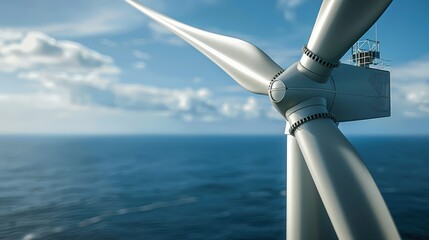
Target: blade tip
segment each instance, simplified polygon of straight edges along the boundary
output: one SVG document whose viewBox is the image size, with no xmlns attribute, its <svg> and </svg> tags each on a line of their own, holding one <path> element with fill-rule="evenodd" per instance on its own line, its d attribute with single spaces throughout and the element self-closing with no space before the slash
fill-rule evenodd
<svg viewBox="0 0 429 240">
<path fill-rule="evenodd" d="M 129 4 L 136 4 L 139 2 L 136 0 L 123 0 Z"/>
</svg>

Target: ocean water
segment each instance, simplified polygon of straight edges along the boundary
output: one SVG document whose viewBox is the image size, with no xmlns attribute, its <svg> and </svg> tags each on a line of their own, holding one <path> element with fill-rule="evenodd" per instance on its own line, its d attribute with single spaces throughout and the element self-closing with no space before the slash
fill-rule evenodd
<svg viewBox="0 0 429 240">
<path fill-rule="evenodd" d="M 1 136 L 0 141 L 0 239 L 160 239 L 285 239 L 285 165 L 285 136 L 118 136 L 100 137 L 56 136 L 47 137 Z M 386 201 L 404 239 L 429 239 L 429 137 L 356 137 L 350 139 L 364 158 Z"/>
</svg>

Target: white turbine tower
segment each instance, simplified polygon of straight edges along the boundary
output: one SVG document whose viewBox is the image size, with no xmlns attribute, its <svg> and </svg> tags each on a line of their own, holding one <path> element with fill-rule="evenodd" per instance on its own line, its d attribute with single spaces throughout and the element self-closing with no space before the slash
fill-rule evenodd
<svg viewBox="0 0 429 240">
<path fill-rule="evenodd" d="M 386 71 L 341 64 L 340 59 L 350 48 L 377 20 L 393 0 L 324 0 L 308 43 L 303 48 L 302 58 L 284 71 L 260 49 L 245 41 L 204 31 L 181 23 L 145 7 L 135 0 L 125 0 L 130 4 L 199 50 L 225 71 L 244 88 L 254 93 L 268 95 L 273 105 L 287 121 L 288 136 L 287 149 L 287 239 L 294 239 L 383 239 L 394 240 L 400 237 L 389 211 L 375 183 L 358 153 L 337 127 L 337 123 L 390 116 L 390 73 Z"/>
</svg>

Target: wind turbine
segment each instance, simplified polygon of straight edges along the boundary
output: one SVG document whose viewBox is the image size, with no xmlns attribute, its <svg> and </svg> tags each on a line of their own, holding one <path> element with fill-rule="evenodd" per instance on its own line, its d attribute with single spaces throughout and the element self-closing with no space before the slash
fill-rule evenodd
<svg viewBox="0 0 429 240">
<path fill-rule="evenodd" d="M 294 239 L 395 239 L 401 239 L 398 231 L 380 192 L 358 153 L 337 127 L 340 122 L 352 121 L 390 116 L 390 72 L 380 70 L 341 64 L 340 60 L 350 47 L 377 21 L 393 0 L 324 0 L 308 42 L 303 48 L 301 60 L 284 70 L 258 48 L 245 41 L 204 31 L 184 24 L 165 16 L 142 5 L 136 0 L 125 0 L 130 4 L 193 46 L 209 58 L 233 78 L 240 85 L 253 93 L 267 95 L 273 105 L 287 122 L 287 239 Z"/>
</svg>

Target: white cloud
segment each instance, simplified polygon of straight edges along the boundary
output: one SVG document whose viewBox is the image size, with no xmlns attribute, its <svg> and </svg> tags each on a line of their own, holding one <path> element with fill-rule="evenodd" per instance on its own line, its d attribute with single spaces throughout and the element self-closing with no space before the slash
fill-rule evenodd
<svg viewBox="0 0 429 240">
<path fill-rule="evenodd" d="M 133 67 L 136 69 L 142 70 L 146 68 L 146 63 L 142 61 L 137 61 L 139 62 L 134 63 Z"/>
<path fill-rule="evenodd" d="M 124 1 L 116 0 L 98 1 L 100 0 L 76 0 L 72 1 L 64 0 L 41 0 L 35 1 L 15 0 L 1 5 L 0 11 L 0 27 L 7 27 L 17 29 L 24 31 L 39 31 L 57 37 L 75 38 L 99 35 L 113 34 L 130 30 L 142 25 L 146 23 L 146 19 L 142 18 L 141 14 Z M 162 8 L 164 4 L 160 1 L 141 0 L 154 8 Z"/>
<path fill-rule="evenodd" d="M 170 45 L 177 46 L 181 46 L 185 45 L 185 42 L 174 34 L 169 31 L 162 26 L 155 22 L 150 22 L 148 25 L 149 29 L 152 31 L 152 35 L 153 41 L 158 42 L 164 43 Z"/>
<path fill-rule="evenodd" d="M 149 36 L 142 38 L 137 38 L 127 42 L 133 46 L 140 46 L 150 44 L 156 44 L 160 43 L 172 46 L 185 46 L 186 44 L 183 40 L 157 23 L 152 21 L 150 21 L 147 25 L 147 29 L 149 30 L 150 36 Z"/>
<path fill-rule="evenodd" d="M 117 81 L 120 71 L 111 58 L 71 41 L 60 41 L 39 32 L 14 32 L 10 30 L 0 35 L 0 72 L 12 73 L 18 78 L 28 80 L 40 85 L 39 91 L 47 96 L 53 96 L 53 101 L 39 100 L 48 106 L 57 106 L 60 102 L 65 108 L 84 107 L 90 107 L 96 109 L 118 109 L 127 111 L 150 112 L 158 112 L 168 116 L 175 116 L 185 121 L 213 121 L 228 118 L 254 118 L 267 117 L 268 113 L 262 109 L 256 98 L 251 97 L 244 101 L 239 98 L 228 100 L 213 98 L 211 92 L 206 88 L 194 89 L 170 89 L 134 84 L 121 83 Z M 147 59 L 151 56 L 135 50 L 134 55 L 141 59 Z M 18 97 L 22 95 L 3 95 L 2 100 L 12 101 L 14 97 Z M 145 68 L 144 62 L 140 62 L 140 68 Z"/>
<path fill-rule="evenodd" d="M 196 84 L 200 84 L 202 82 L 202 78 L 198 77 L 194 77 L 192 80 L 193 83 Z"/>
<path fill-rule="evenodd" d="M 400 109 L 401 114 L 406 117 L 419 118 L 429 116 L 429 57 L 424 57 L 415 61 L 411 61 L 401 66 L 397 67 L 392 70 L 392 101 L 395 101 L 394 108 Z"/>
<path fill-rule="evenodd" d="M 14 72 L 22 70 L 31 70 L 36 69 L 39 71 L 43 70 L 61 72 L 59 71 L 76 72 L 87 72 L 90 70 L 95 70 L 106 73 L 115 73 L 120 70 L 113 65 L 113 60 L 109 57 L 100 54 L 81 45 L 74 42 L 66 41 L 58 41 L 40 32 L 16 32 L 12 39 L 13 31 L 7 30 L 5 31 L 0 31 L 0 71 L 5 72 Z"/>
<path fill-rule="evenodd" d="M 40 0 L 36 1 L 18 0 L 4 2 L 0 9 L 0 28 L 10 28 L 19 29 L 22 31 L 38 31 L 43 32 L 51 36 L 67 38 L 76 38 L 112 34 L 128 31 L 142 26 L 146 24 L 148 19 L 131 6 L 122 0 L 108 0 L 104 1 L 96 0 L 76 0 L 72 1 L 66 0 Z M 218 3 L 221 0 L 203 0 L 199 1 L 189 0 L 182 0 L 179 8 L 165 0 L 140 0 L 139 2 L 159 11 L 164 12 L 174 11 L 179 13 L 188 12 L 202 6 L 210 6 Z"/>
<path fill-rule="evenodd" d="M 305 0 L 277 0 L 277 7 L 282 11 L 284 16 L 286 20 L 290 22 L 294 22 L 296 19 L 296 9 L 303 4 Z"/>
<path fill-rule="evenodd" d="M 132 111 L 155 112 L 162 112 L 171 116 L 176 115 L 186 121 L 191 115 L 193 120 L 202 120 L 210 116 L 214 117 L 217 113 L 216 107 L 210 98 L 210 92 L 206 89 L 170 89 L 154 87 L 136 84 L 127 84 L 116 82 L 96 74 L 94 75 L 56 73 L 38 72 L 35 71 L 24 74 L 19 74 L 21 78 L 35 81 L 39 81 L 50 94 L 59 94 L 65 101 L 78 106 L 88 106 L 96 108 L 107 108 L 127 110 Z"/>
<path fill-rule="evenodd" d="M 254 118 L 259 117 L 260 113 L 260 109 L 259 105 L 257 101 L 254 97 L 249 97 L 245 103 L 242 107 L 242 110 L 247 118 Z"/>
<path fill-rule="evenodd" d="M 77 37 L 99 35 L 103 34 L 119 32 L 123 32 L 130 29 L 130 26 L 138 24 L 141 20 L 138 20 L 136 17 L 125 14 L 125 12 L 118 11 L 114 9 L 106 9 L 106 10 L 94 12 L 94 15 L 68 22 L 62 22 L 33 27 L 31 28 L 52 35 L 64 37 Z M 126 22 L 127 24 L 123 24 Z"/>
<path fill-rule="evenodd" d="M 118 43 L 112 40 L 106 38 L 102 38 L 104 39 L 101 39 L 100 43 L 105 46 L 112 48 L 114 48 L 118 46 Z"/>
<path fill-rule="evenodd" d="M 23 32 L 13 30 L 9 29 L 0 29 L 0 37 L 1 41 L 0 42 L 0 46 L 4 47 L 3 46 L 10 43 L 12 41 L 17 41 L 23 38 Z"/>
<path fill-rule="evenodd" d="M 429 56 L 404 64 L 404 65 L 397 68 L 393 69 L 392 74 L 394 74 L 395 78 L 398 80 L 410 82 L 421 81 L 429 80 Z"/>
<path fill-rule="evenodd" d="M 60 95 L 52 94 L 43 94 L 37 93 L 35 94 L 0 94 L 0 103 L 10 102 L 14 102 L 14 104 L 21 104 L 32 103 L 33 108 L 44 109 L 53 109 L 63 107 L 67 104 L 63 101 Z"/>
<path fill-rule="evenodd" d="M 201 89 L 170 89 L 153 87 L 141 85 L 121 84 L 112 85 L 111 90 L 115 95 L 117 106 L 126 109 L 141 111 L 163 111 L 169 114 L 178 116 L 186 121 L 212 119 L 218 119 L 221 117 L 218 113 L 216 105 L 210 97 L 211 93 L 209 90 L 203 88 Z"/>
<path fill-rule="evenodd" d="M 138 59 L 138 61 L 133 64 L 133 67 L 136 69 L 142 70 L 146 68 L 146 61 L 150 59 L 151 58 L 150 54 L 137 50 L 134 50 L 133 53 L 134 57 Z"/>
<path fill-rule="evenodd" d="M 135 50 L 134 49 L 133 54 L 137 59 L 145 60 L 149 60 L 151 58 L 150 54 L 143 52 L 139 50 Z"/>
<path fill-rule="evenodd" d="M 394 106 L 400 109 L 402 114 L 407 117 L 414 117 L 412 118 L 421 117 L 429 117 L 429 87 L 428 83 L 420 82 L 422 83 L 415 83 L 411 82 L 409 83 L 401 84 L 397 84 L 392 86 L 395 94 L 394 99 L 395 103 Z"/>
<path fill-rule="evenodd" d="M 219 112 L 224 116 L 230 118 L 237 118 L 252 119 L 261 118 L 269 120 L 283 120 L 278 113 L 265 98 L 262 98 L 262 101 L 260 101 L 254 97 L 249 97 L 244 101 L 246 102 L 238 101 L 235 99 L 227 100 L 222 103 L 219 108 Z"/>
</svg>

